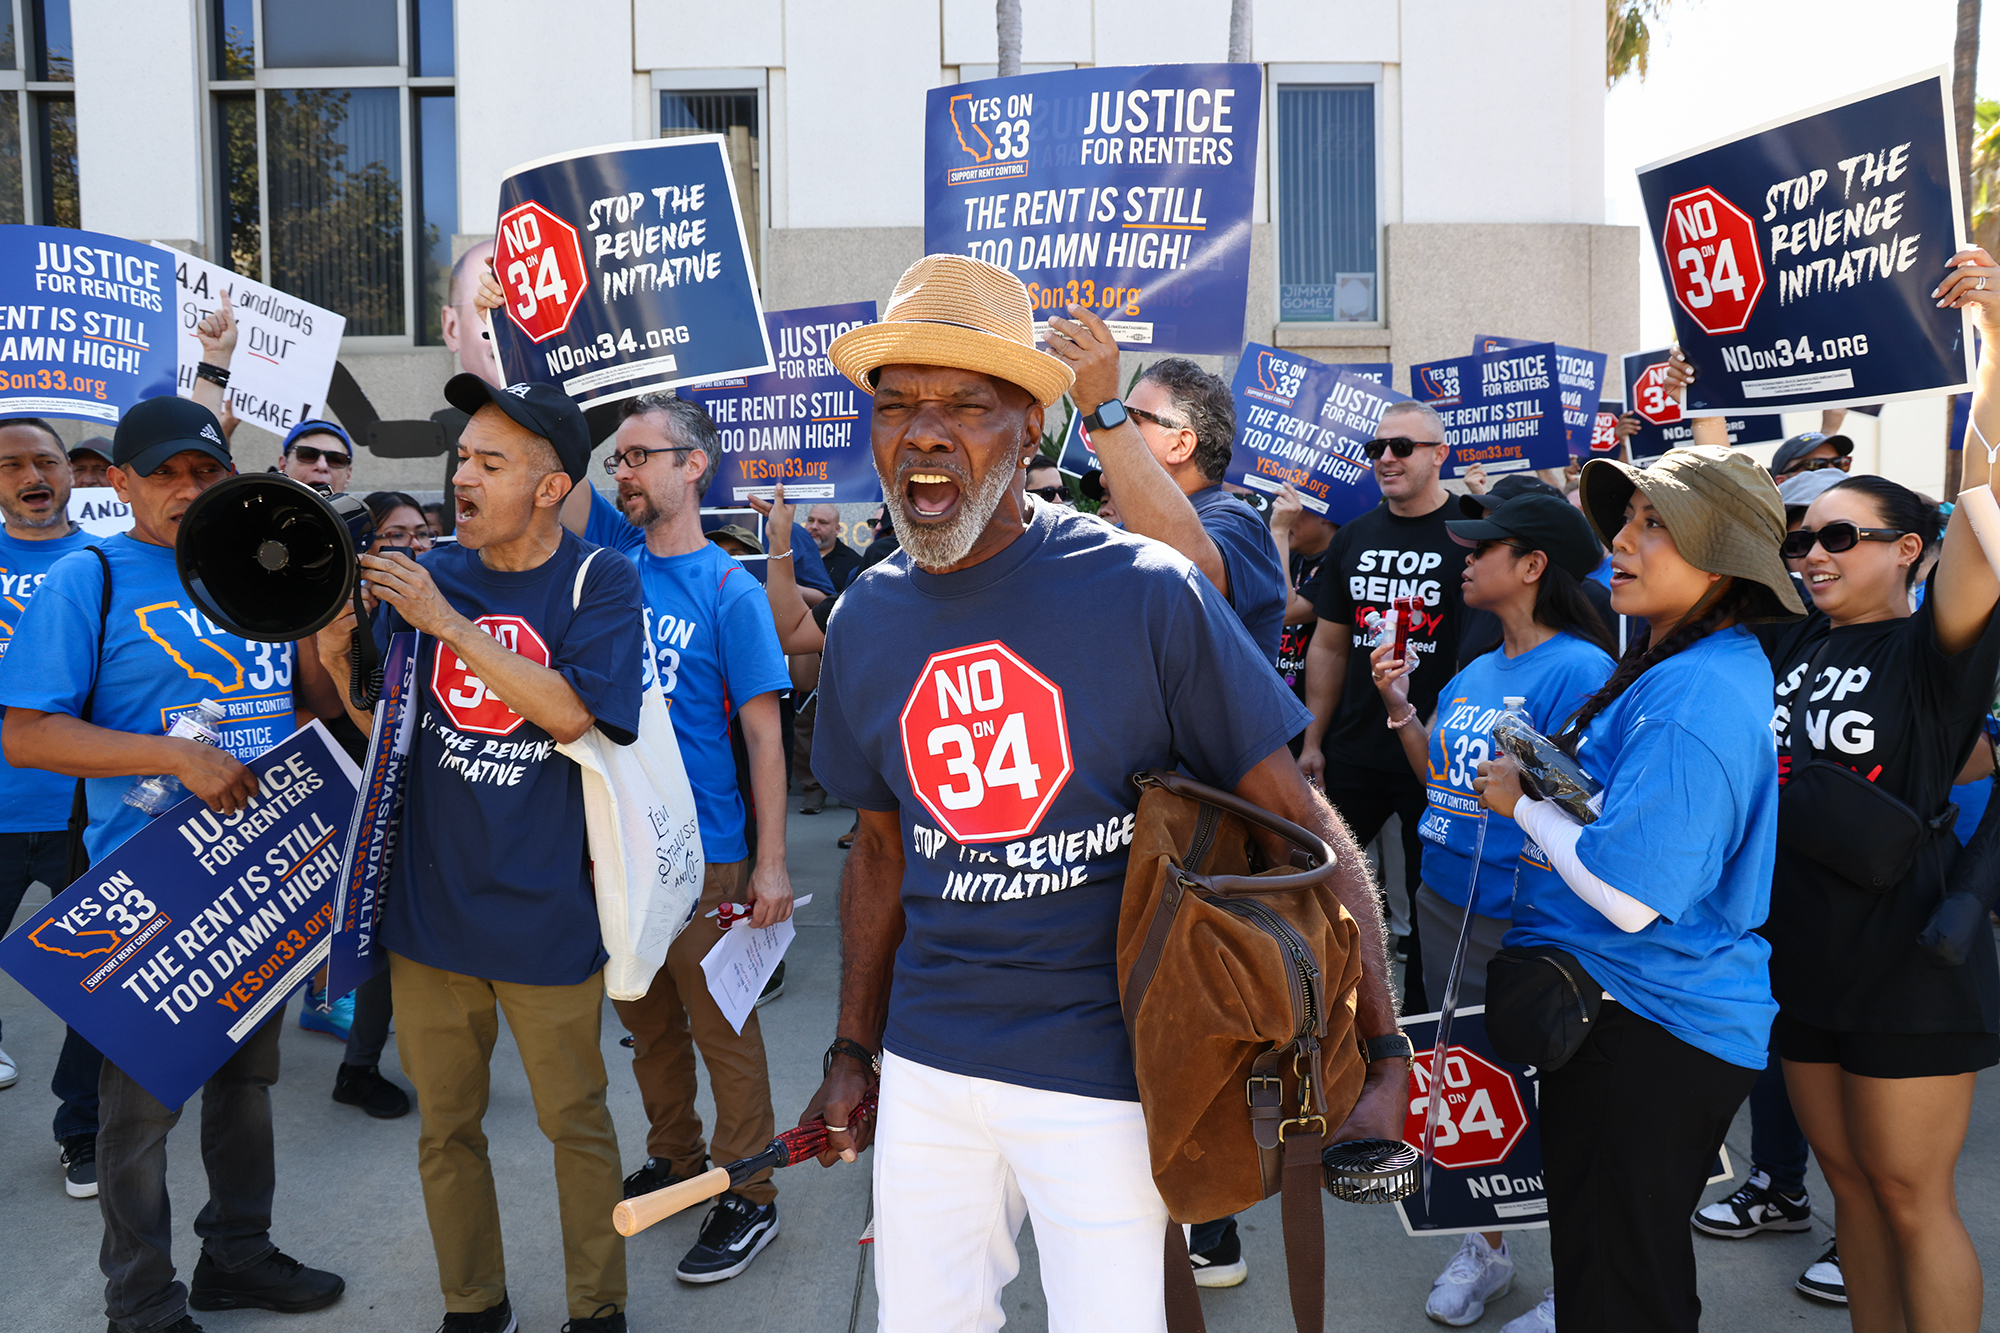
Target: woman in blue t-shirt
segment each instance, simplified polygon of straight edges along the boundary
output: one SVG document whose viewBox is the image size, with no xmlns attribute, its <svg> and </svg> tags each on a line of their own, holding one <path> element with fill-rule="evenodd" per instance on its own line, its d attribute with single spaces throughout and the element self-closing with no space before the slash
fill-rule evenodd
<svg viewBox="0 0 2000 1333">
<path fill-rule="evenodd" d="M 1673 450 L 1650 469 L 1595 459 L 1583 471 L 1584 513 L 1613 550 L 1612 605 L 1651 626 L 1557 738 L 1603 786 L 1600 817 L 1586 826 L 1572 822 L 1552 803 L 1524 798 L 1517 765 L 1504 756 L 1482 765 L 1477 787 L 1486 806 L 1517 821 L 1557 874 L 1522 878 L 1503 956 L 1581 987 L 1580 1001 L 1604 997 L 1578 1052 L 1559 1067 L 1541 1069 L 1540 1119 L 1555 1278 L 1554 1303 L 1566 1328 L 1694 1331 L 1700 1312 L 1689 1217 L 1733 1115 L 1765 1064 L 1772 1016 L 1767 943 L 1753 931 L 1766 917 L 1777 828 L 1776 760 L 1769 726 L 1770 665 L 1746 624 L 1799 618 L 1804 610 L 1777 550 L 1786 526 L 1775 484 L 1748 456 L 1716 445 Z M 1488 984 L 1489 1028 L 1521 996 Z"/>
<path fill-rule="evenodd" d="M 1465 507 L 1478 518 L 1447 522 L 1451 538 L 1470 549 L 1461 579 L 1465 606 L 1490 612 L 1502 623 L 1503 641 L 1468 664 L 1440 691 L 1434 716 L 1426 724 L 1408 701 L 1408 677 L 1416 659 L 1397 660 L 1392 635 L 1371 655 L 1373 679 L 1412 768 L 1426 783 L 1427 805 L 1419 827 L 1423 842 L 1422 880 L 1415 902 L 1427 997 L 1442 1006 L 1450 968 L 1470 902 L 1474 916 L 1457 997 L 1463 1007 L 1483 1005 L 1487 964 L 1510 927 L 1517 871 L 1525 871 L 1522 830 L 1508 820 L 1489 821 L 1471 786 L 1479 764 L 1494 753 L 1489 730 L 1515 696 L 1537 730 L 1552 735 L 1612 672 L 1608 631 L 1578 585 L 1598 563 L 1601 549 L 1581 512 L 1553 494 L 1525 493 L 1489 512 L 1475 504 Z M 1469 1233 L 1428 1294 L 1426 1314 L 1454 1327 L 1473 1322 L 1511 1286 L 1514 1265 L 1501 1233 Z M 1473 899 L 1473 855 L 1481 824 L 1487 824 L 1477 870 L 1476 904 Z"/>
</svg>

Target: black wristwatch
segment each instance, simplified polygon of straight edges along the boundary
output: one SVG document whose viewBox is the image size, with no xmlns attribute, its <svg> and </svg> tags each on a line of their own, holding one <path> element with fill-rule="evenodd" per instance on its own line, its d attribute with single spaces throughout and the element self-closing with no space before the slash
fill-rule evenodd
<svg viewBox="0 0 2000 1333">
<path fill-rule="evenodd" d="M 1130 419 L 1125 407 L 1120 399 L 1114 398 L 1104 402 L 1094 411 L 1083 416 L 1083 424 L 1087 430 L 1096 431 L 1115 428 L 1126 423 Z"/>
<path fill-rule="evenodd" d="M 1404 1031 L 1398 1030 L 1392 1033 L 1364 1040 L 1361 1044 L 1365 1061 L 1370 1064 L 1385 1059 L 1398 1058 L 1413 1061 L 1415 1054 L 1414 1044 Z"/>
<path fill-rule="evenodd" d="M 866 1065 L 875 1079 L 880 1079 L 881 1069 L 879 1057 L 860 1043 L 844 1037 L 836 1037 L 827 1049 L 823 1061 L 823 1078 L 830 1074 L 832 1062 L 836 1055 L 845 1055 Z"/>
</svg>

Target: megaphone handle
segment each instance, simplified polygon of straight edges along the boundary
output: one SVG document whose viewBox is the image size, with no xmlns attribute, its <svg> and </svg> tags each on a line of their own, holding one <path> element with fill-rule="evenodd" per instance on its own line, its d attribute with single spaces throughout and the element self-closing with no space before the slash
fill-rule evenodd
<svg viewBox="0 0 2000 1333">
<path fill-rule="evenodd" d="M 356 629 L 351 633 L 349 660 L 349 700 L 357 710 L 371 713 L 380 697 L 383 680 L 383 671 L 373 632 L 373 613 L 365 604 L 357 577 L 352 595 L 356 614 Z"/>
</svg>

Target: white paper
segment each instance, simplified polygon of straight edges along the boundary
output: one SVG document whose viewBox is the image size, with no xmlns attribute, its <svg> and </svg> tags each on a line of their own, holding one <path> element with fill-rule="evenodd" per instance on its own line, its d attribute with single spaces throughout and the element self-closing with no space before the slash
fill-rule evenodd
<svg viewBox="0 0 2000 1333">
<path fill-rule="evenodd" d="M 811 893 L 793 900 L 794 916 L 765 929 L 752 928 L 745 920 L 728 929 L 701 962 L 711 995 L 735 1030 L 740 1033 L 760 994 L 795 937 L 794 921 L 797 909 L 811 903 Z"/>
<path fill-rule="evenodd" d="M 119 499 L 115 490 L 108 486 L 72 489 L 68 510 L 69 518 L 92 536 L 110 536 L 130 530 L 134 522 L 130 506 Z"/>
<path fill-rule="evenodd" d="M 344 330 L 345 317 L 165 245 L 158 247 L 174 255 L 179 342 L 178 393 L 190 396 L 202 348 L 192 332 L 197 322 L 216 308 L 225 292 L 231 295 L 239 332 L 226 392 L 237 418 L 282 436 L 302 420 L 325 416 L 325 400 Z"/>
</svg>

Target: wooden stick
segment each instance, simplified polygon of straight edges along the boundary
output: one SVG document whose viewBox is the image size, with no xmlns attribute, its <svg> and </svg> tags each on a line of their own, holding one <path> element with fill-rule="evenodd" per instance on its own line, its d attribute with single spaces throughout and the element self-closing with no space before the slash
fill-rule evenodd
<svg viewBox="0 0 2000 1333">
<path fill-rule="evenodd" d="M 614 1228 L 623 1236 L 630 1237 L 658 1222 L 701 1201 L 718 1196 L 731 1188 L 731 1176 L 727 1167 L 715 1167 L 689 1180 L 618 1203 L 613 1210 Z"/>
</svg>

